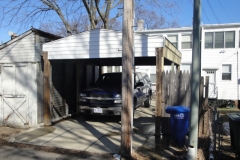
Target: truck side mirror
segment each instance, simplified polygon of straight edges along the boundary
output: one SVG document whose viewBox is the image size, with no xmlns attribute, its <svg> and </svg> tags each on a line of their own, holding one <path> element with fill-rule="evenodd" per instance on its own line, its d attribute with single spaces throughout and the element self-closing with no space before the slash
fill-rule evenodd
<svg viewBox="0 0 240 160">
<path fill-rule="evenodd" d="M 144 83 L 142 82 L 138 82 L 136 85 L 136 87 L 144 86 Z"/>
</svg>

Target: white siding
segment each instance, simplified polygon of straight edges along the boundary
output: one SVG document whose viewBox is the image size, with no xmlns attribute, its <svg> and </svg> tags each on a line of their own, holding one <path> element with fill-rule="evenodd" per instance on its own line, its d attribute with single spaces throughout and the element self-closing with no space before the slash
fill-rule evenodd
<svg viewBox="0 0 240 160">
<path fill-rule="evenodd" d="M 31 62 L 35 61 L 34 41 L 34 33 L 33 35 L 32 33 L 27 35 L 21 39 L 17 40 L 14 42 L 1 49 L 0 50 L 0 63 L 6 63 L 23 62 Z"/>
<path fill-rule="evenodd" d="M 239 58 L 237 59 L 238 46 L 239 40 L 239 29 L 230 27 L 228 28 L 209 29 L 203 30 L 202 35 L 202 75 L 204 75 L 204 69 L 216 69 L 216 84 L 218 92 L 217 93 L 217 97 L 218 99 L 229 100 L 233 100 L 240 99 L 239 94 L 239 86 L 238 81 L 239 77 L 236 76 L 240 75 L 239 68 L 237 70 L 237 62 L 239 66 Z M 227 48 L 209 49 L 205 49 L 205 32 L 221 32 L 223 31 L 235 31 L 235 48 Z M 231 65 L 231 80 L 222 80 L 222 66 L 223 64 L 227 64 Z M 238 75 L 237 73 L 238 70 Z"/>
<path fill-rule="evenodd" d="M 218 89 L 218 99 L 229 100 L 236 100 L 236 99 L 240 100 L 240 59 L 239 52 L 240 54 L 239 45 L 239 41 L 240 22 L 235 24 L 209 25 L 203 25 L 201 39 L 202 37 L 201 44 L 201 76 L 205 76 L 205 69 L 211 69 L 216 70 L 216 85 Z M 205 49 L 205 32 L 222 32 L 224 31 L 235 31 L 235 48 Z M 172 29 L 157 30 L 153 30 L 147 31 L 149 30 L 138 31 L 138 33 L 153 35 L 178 35 L 178 49 L 182 53 L 182 57 L 181 64 L 192 64 L 192 49 L 181 49 L 181 34 L 192 33 L 192 28 L 174 28 Z M 232 79 L 228 81 L 222 79 L 222 64 L 230 64 L 232 67 Z M 238 53 L 238 60 L 237 57 L 237 51 Z M 238 63 L 238 68 L 236 67 Z"/>
<path fill-rule="evenodd" d="M 96 58 L 122 57 L 122 33 L 120 32 L 108 30 L 100 29 L 96 29 L 88 32 L 84 32 L 77 35 L 70 36 L 59 40 L 44 44 L 43 47 L 43 51 L 48 51 L 48 59 L 73 59 Z M 163 47 L 163 38 L 159 36 L 153 36 L 139 35 L 135 35 L 135 56 L 137 57 L 146 56 L 144 57 L 151 56 L 155 56 L 155 47 Z"/>
</svg>

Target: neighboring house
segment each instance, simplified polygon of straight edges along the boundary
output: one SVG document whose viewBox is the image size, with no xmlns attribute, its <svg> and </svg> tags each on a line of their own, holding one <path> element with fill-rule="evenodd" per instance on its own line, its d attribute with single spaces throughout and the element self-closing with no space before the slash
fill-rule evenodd
<svg viewBox="0 0 240 160">
<path fill-rule="evenodd" d="M 29 127 L 37 124 L 43 121 L 43 103 L 42 99 L 43 93 L 43 85 L 42 60 L 42 44 L 54 40 L 61 38 L 61 37 L 32 28 L 26 32 L 18 36 L 14 34 L 12 35 L 11 40 L 1 45 L 0 46 L 0 99 L 1 97 L 0 106 L 0 124 L 21 127 Z"/>
<path fill-rule="evenodd" d="M 210 24 L 201 26 L 201 76 L 209 76 L 209 98 L 216 98 L 220 100 L 240 100 L 240 94 L 239 96 L 240 86 L 240 65 L 239 60 L 240 32 L 240 23 L 235 24 L 228 24 L 214 25 Z M 188 27 L 183 28 L 174 28 L 158 30 L 147 30 L 135 31 L 138 33 L 154 35 L 163 35 L 173 43 L 178 49 L 182 54 L 182 59 L 180 69 L 185 70 L 191 71 L 192 55 L 192 28 Z M 153 77 L 155 72 L 154 67 L 152 70 Z"/>
</svg>

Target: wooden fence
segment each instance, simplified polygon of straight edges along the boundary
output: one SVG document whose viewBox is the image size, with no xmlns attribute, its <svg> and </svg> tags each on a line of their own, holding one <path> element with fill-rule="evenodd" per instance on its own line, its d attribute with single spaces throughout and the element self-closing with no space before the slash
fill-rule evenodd
<svg viewBox="0 0 240 160">
<path fill-rule="evenodd" d="M 170 133 L 170 115 L 165 112 L 165 109 L 169 106 L 181 106 L 190 107 L 191 95 L 191 85 L 190 83 L 191 75 L 189 72 L 181 71 L 174 72 L 170 71 L 170 72 L 167 71 L 162 73 L 162 109 L 161 122 L 162 126 L 161 127 L 161 131 L 163 134 L 166 133 Z M 200 97 L 199 102 L 200 100 L 199 109 L 199 116 L 201 116 L 202 112 L 204 109 L 204 107 L 207 103 L 207 97 L 203 99 L 204 83 L 204 79 L 202 76 L 201 80 L 200 89 Z M 206 87 L 205 92 L 206 93 L 208 87 Z M 208 86 L 207 84 L 205 85 Z"/>
</svg>

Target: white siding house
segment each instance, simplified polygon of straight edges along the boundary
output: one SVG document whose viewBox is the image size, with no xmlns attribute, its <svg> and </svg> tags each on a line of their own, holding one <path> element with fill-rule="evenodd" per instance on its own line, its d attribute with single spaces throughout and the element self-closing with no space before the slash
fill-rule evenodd
<svg viewBox="0 0 240 160">
<path fill-rule="evenodd" d="M 55 39 L 60 38 L 38 30 L 32 28 L 32 29 L 13 39 L 1 45 L 0 46 L 0 124 L 21 127 L 29 127 L 37 124 L 42 120 L 38 118 L 40 118 L 42 114 L 42 107 L 41 102 L 39 102 L 39 98 L 42 96 L 41 79 L 43 80 L 41 69 L 41 65 L 42 43 Z"/>
<path fill-rule="evenodd" d="M 239 96 L 240 86 L 240 74 L 239 49 L 240 24 L 230 24 L 214 25 L 208 24 L 210 25 L 202 25 L 201 46 L 201 76 L 209 76 L 210 80 L 209 89 L 209 98 L 216 98 L 220 100 L 240 100 L 240 94 Z M 174 28 L 158 30 L 147 30 L 137 31 L 137 33 L 152 35 L 163 35 L 171 41 L 178 49 L 182 53 L 181 70 L 191 70 L 192 56 L 192 28 L 188 27 L 186 28 Z"/>
<path fill-rule="evenodd" d="M 215 97 L 215 95 L 218 99 L 231 100 L 240 100 L 239 91 L 239 82 L 240 68 L 239 64 L 240 64 L 238 55 L 239 49 L 239 40 L 240 24 L 224 24 L 222 25 L 202 25 L 202 68 L 201 72 L 202 76 L 209 76 L 209 86 L 212 91 L 209 96 Z"/>
</svg>

